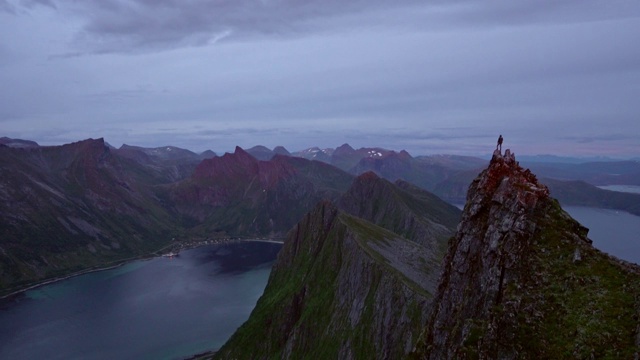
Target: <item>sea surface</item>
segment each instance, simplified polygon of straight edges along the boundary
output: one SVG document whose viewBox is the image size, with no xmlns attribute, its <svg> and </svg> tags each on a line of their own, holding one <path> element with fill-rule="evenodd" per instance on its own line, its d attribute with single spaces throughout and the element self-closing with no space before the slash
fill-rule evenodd
<svg viewBox="0 0 640 360">
<path fill-rule="evenodd" d="M 118 268 L 86 274 L 43 286 L 12 297 L 0 300 L 0 359 L 179 359 L 195 354 L 219 348 L 248 317 L 265 288 L 272 265 L 282 245 L 264 242 L 242 242 L 218 245 L 209 245 L 184 251 L 176 258 L 162 257 L 132 262 Z"/>
</svg>

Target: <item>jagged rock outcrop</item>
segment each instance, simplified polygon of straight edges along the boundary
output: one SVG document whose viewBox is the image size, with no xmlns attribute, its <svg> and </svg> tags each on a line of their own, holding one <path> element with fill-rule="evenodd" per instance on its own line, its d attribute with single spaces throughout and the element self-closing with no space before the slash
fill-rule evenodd
<svg viewBox="0 0 640 360">
<path fill-rule="evenodd" d="M 467 358 L 494 359 L 584 358 L 638 358 L 638 319 L 640 308 L 640 268 L 611 257 L 593 248 L 586 229 L 565 213 L 531 172 L 520 167 L 508 149 L 504 156 L 496 151 L 489 166 L 474 180 L 469 189 L 464 213 L 456 235 L 450 242 L 431 317 L 414 354 L 416 358 L 439 359 Z"/>
</svg>

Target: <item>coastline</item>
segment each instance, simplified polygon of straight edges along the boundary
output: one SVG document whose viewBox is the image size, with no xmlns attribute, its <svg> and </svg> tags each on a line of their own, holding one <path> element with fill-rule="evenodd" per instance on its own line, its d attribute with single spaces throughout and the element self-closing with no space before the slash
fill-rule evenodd
<svg viewBox="0 0 640 360">
<path fill-rule="evenodd" d="M 8 289 L 9 293 L 0 296 L 0 300 L 6 299 L 20 294 L 33 289 L 86 274 L 118 268 L 133 261 L 149 259 L 157 257 L 161 257 L 170 252 L 179 254 L 180 251 L 196 248 L 201 246 L 222 244 L 236 242 L 253 241 L 262 242 L 277 243 L 284 244 L 284 237 L 282 241 L 276 240 L 281 238 L 253 238 L 232 238 L 216 239 L 196 240 L 181 242 L 174 242 L 164 246 L 159 249 L 149 253 L 112 262 L 101 265 L 97 265 L 92 267 L 57 277 L 45 279 L 34 283 L 27 284 L 16 289 Z"/>
<path fill-rule="evenodd" d="M 137 259 L 129 259 L 115 265 L 111 265 L 106 267 L 93 268 L 81 270 L 76 272 L 61 276 L 60 277 L 50 278 L 34 284 L 29 284 L 17 290 L 11 292 L 7 294 L 0 296 L 0 300 L 5 299 L 36 288 L 57 282 L 72 278 L 78 276 L 90 273 L 113 269 L 124 265 L 129 262 Z"/>
</svg>

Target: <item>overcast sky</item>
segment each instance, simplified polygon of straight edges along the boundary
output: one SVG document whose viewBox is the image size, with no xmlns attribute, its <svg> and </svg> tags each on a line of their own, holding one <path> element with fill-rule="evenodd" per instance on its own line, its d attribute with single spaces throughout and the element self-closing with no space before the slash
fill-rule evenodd
<svg viewBox="0 0 640 360">
<path fill-rule="evenodd" d="M 491 152 L 500 133 L 505 137 L 505 146 L 520 154 L 597 155 L 621 157 L 640 156 L 640 0 L 395 0 L 306 0 L 0 0 L 0 136 L 34 140 L 45 146 L 101 137 L 118 148 L 123 143 L 148 147 L 173 145 L 193 150 L 232 151 L 234 146 L 281 145 L 292 151 L 314 146 L 335 147 L 347 142 L 354 147 L 377 146 L 395 150 L 405 149 L 414 155 L 443 153 L 481 155 Z"/>
</svg>

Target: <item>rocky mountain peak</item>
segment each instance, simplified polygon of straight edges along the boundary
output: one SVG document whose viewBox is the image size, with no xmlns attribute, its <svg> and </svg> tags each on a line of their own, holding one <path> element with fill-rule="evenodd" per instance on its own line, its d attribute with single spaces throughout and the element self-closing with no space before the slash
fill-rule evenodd
<svg viewBox="0 0 640 360">
<path fill-rule="evenodd" d="M 273 150 L 273 152 L 277 154 L 282 155 L 290 156 L 291 154 L 285 147 L 281 146 L 276 146 Z"/>
<path fill-rule="evenodd" d="M 335 155 L 339 156 L 340 155 L 347 155 L 351 154 L 355 152 L 355 149 L 352 147 L 347 143 L 346 143 L 335 149 L 334 154 Z"/>
<path fill-rule="evenodd" d="M 226 153 L 222 156 L 203 160 L 196 168 L 194 172 L 194 177 L 200 179 L 209 179 L 216 177 L 234 178 L 249 173 L 257 173 L 258 169 L 258 160 L 237 145 L 234 152 L 234 154 Z"/>
<path fill-rule="evenodd" d="M 252 155 L 240 147 L 236 146 L 233 154 L 236 158 L 243 159 L 247 161 L 251 161 L 252 162 L 256 160 Z"/>
<path fill-rule="evenodd" d="M 111 154 L 109 147 L 105 143 L 103 138 L 97 139 L 88 139 L 72 143 L 63 145 L 59 147 L 56 146 L 44 147 L 43 151 L 50 154 L 58 154 L 54 157 L 57 158 L 57 167 L 65 168 L 70 167 L 72 163 L 77 162 L 79 166 L 86 169 L 90 169 L 103 164 L 110 158 Z"/>
<path fill-rule="evenodd" d="M 356 178 L 356 182 L 369 182 L 378 180 L 380 178 L 375 172 L 371 171 L 367 171 L 360 175 Z"/>
<path fill-rule="evenodd" d="M 472 217 L 482 209 L 494 203 L 507 206 L 515 213 L 521 213 L 536 206 L 538 200 L 549 198 L 549 191 L 547 187 L 539 183 L 535 175 L 528 169 L 522 168 L 516 160 L 514 154 L 508 148 L 503 156 L 499 150 L 495 151 L 488 167 L 474 180 L 469 189 L 467 197 L 467 206 Z"/>
<path fill-rule="evenodd" d="M 412 159 L 413 157 L 405 150 L 401 150 L 399 154 L 399 157 L 402 159 Z"/>
<path fill-rule="evenodd" d="M 624 358 L 636 353 L 639 345 L 632 340 L 637 337 L 636 321 L 640 308 L 639 287 L 621 287 L 621 283 L 635 282 L 638 278 L 638 269 L 608 256 L 593 248 L 587 236 L 588 230 L 570 217 L 550 195 L 547 187 L 539 183 L 534 174 L 520 166 L 511 152 L 507 149 L 504 155 L 496 150 L 489 165 L 470 185 L 464 212 L 455 237 L 450 240 L 435 300 L 434 309 L 416 352 L 419 358 L 437 359 L 448 358 L 494 358 L 505 359 L 528 358 Z M 626 298 L 625 315 L 611 310 L 611 304 Z M 615 328 L 615 335 L 602 336 L 602 328 Z"/>
</svg>

